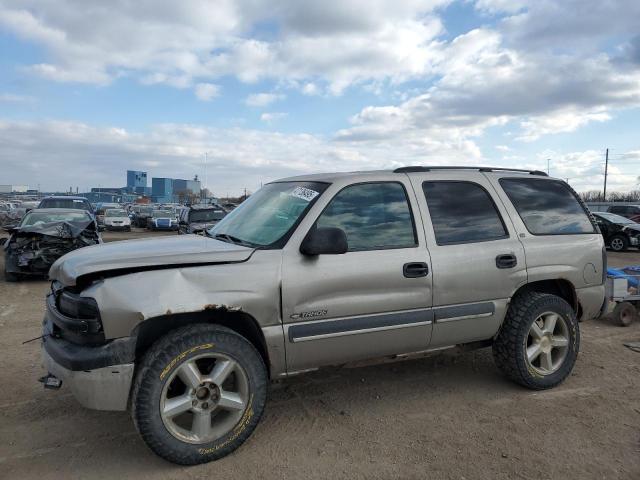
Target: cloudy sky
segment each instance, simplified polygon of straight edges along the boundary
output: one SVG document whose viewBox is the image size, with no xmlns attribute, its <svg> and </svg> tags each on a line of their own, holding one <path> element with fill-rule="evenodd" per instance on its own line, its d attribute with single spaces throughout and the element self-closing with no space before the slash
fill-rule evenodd
<svg viewBox="0 0 640 480">
<path fill-rule="evenodd" d="M 146 170 L 150 176 L 205 177 L 214 193 L 222 196 L 258 188 L 261 182 L 304 172 L 386 168 L 414 164 L 461 164 L 546 169 L 548 158 L 552 175 L 567 178 L 579 190 L 602 189 L 605 147 L 611 148 L 610 190 L 638 189 L 640 159 L 640 1 L 636 0 L 325 0 L 318 2 L 291 0 L 112 0 L 0 0 L 0 183 L 27 184 L 47 190 L 124 185 L 126 168 Z"/>
</svg>

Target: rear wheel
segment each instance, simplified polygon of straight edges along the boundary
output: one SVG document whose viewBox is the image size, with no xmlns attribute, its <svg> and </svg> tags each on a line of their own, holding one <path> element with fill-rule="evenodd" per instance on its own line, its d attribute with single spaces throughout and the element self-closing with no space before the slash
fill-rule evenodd
<svg viewBox="0 0 640 480">
<path fill-rule="evenodd" d="M 613 237 L 612 237 L 610 241 L 610 247 L 612 250 L 617 252 L 626 250 L 628 247 L 628 242 L 627 238 L 621 235 L 617 235 Z"/>
<path fill-rule="evenodd" d="M 570 373 L 575 363 L 578 354 L 580 337 L 578 322 L 571 306 L 563 299 L 554 295 L 531 292 L 516 297 L 512 301 L 501 329 L 493 345 L 494 358 L 498 366 L 509 379 L 528 388 L 539 390 L 554 387 L 563 381 Z"/>
<path fill-rule="evenodd" d="M 174 330 L 158 341 L 147 353 L 137 376 L 132 397 L 132 413 L 136 426 L 147 444 L 156 454 L 174 463 L 190 465 L 216 460 L 230 453 L 241 445 L 251 434 L 260 420 L 266 402 L 267 374 L 262 358 L 250 342 L 227 328 L 211 325 L 197 324 Z"/>
</svg>

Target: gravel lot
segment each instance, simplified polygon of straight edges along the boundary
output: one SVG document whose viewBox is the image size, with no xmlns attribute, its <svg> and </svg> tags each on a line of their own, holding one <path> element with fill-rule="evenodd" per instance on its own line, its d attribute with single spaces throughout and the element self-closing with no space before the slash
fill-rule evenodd
<svg viewBox="0 0 640 480">
<path fill-rule="evenodd" d="M 187 468 L 174 466 L 153 455 L 140 440 L 127 413 L 87 411 L 78 405 L 67 390 L 45 391 L 36 379 L 45 373 L 40 366 L 39 342 L 20 344 L 39 335 L 48 281 L 29 281 L 9 285 L 0 279 L 0 350 L 2 357 L 0 404 L 0 479 L 121 478 L 169 479 L 176 478 L 313 478 L 556 479 L 640 479 L 640 355 L 622 346 L 624 341 L 640 341 L 640 322 L 623 329 L 604 319 L 582 323 L 582 350 L 573 374 L 558 388 L 543 392 L 530 392 L 508 382 L 499 375 L 488 349 L 460 354 L 450 352 L 401 362 L 372 365 L 361 368 L 329 369 L 273 384 L 264 419 L 250 440 L 231 456 L 211 464 Z M 640 252 L 610 254 L 610 265 L 640 264 Z M 105 233 L 107 241 L 150 234 Z"/>
</svg>

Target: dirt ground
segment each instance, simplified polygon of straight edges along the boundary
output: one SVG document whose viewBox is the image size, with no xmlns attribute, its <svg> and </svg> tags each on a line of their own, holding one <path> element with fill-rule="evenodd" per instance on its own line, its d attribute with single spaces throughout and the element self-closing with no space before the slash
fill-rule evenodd
<svg viewBox="0 0 640 480">
<path fill-rule="evenodd" d="M 103 478 L 142 479 L 253 478 L 276 479 L 326 478 L 365 479 L 411 478 L 454 479 L 640 479 L 640 355 L 623 346 L 624 341 L 640 341 L 640 322 L 624 329 L 604 320 L 581 323 L 582 347 L 574 372 L 560 387 L 544 392 L 531 392 L 505 381 L 493 364 L 490 348 L 461 354 L 449 352 L 413 360 L 354 368 L 325 370 L 273 384 L 263 420 L 247 443 L 232 455 L 215 463 L 188 468 L 172 465 L 153 455 L 139 438 L 127 413 L 90 411 L 80 407 L 64 387 L 59 391 L 45 391 L 36 379 L 45 373 L 40 365 L 39 342 L 20 344 L 39 335 L 48 283 L 44 280 L 8 284 L 0 280 L 0 461 L 0 479 L 94 479 Z M 610 265 L 640 264 L 640 252 L 610 254 Z M 149 234 L 105 233 L 106 241 Z"/>
</svg>

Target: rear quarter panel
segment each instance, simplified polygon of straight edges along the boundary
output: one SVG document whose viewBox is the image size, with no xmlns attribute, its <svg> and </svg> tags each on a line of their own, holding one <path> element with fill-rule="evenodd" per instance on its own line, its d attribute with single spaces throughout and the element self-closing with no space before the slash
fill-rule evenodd
<svg viewBox="0 0 640 480">
<path fill-rule="evenodd" d="M 529 232 L 517 211 L 499 183 L 499 179 L 513 177 L 512 175 L 487 174 L 494 188 L 509 214 L 516 229 L 518 237 L 524 246 L 527 269 L 527 282 L 561 279 L 569 281 L 574 287 L 584 313 L 583 318 L 590 318 L 596 315 L 604 299 L 603 270 L 603 253 L 604 243 L 602 235 L 598 232 L 583 234 L 551 235 L 534 235 Z"/>
</svg>

